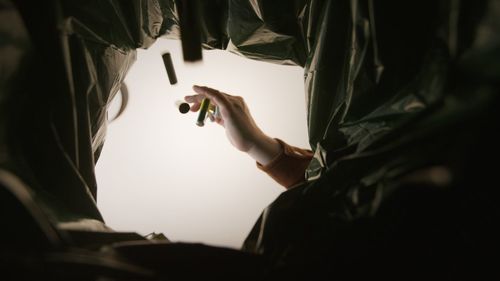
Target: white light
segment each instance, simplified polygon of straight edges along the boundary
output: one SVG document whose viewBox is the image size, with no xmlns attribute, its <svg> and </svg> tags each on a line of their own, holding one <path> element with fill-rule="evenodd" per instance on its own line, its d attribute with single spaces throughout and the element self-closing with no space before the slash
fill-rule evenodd
<svg viewBox="0 0 500 281">
<path fill-rule="evenodd" d="M 208 121 L 204 128 L 196 126 L 196 113 L 180 114 L 173 105 L 177 100 L 194 93 L 191 89 L 193 84 L 209 86 L 227 93 L 244 97 L 256 121 L 265 133 L 299 147 L 308 147 L 303 79 L 303 71 L 301 67 L 284 66 L 249 60 L 224 51 L 204 51 L 202 64 L 183 64 L 179 41 L 159 39 L 149 50 L 139 50 L 137 60 L 125 78 L 130 94 L 129 104 L 122 116 L 109 125 L 106 141 L 96 168 L 98 184 L 98 205 L 108 225 L 118 231 L 134 231 L 144 235 L 153 232 L 162 232 L 172 241 L 195 242 L 239 248 L 263 209 L 273 201 L 284 189 L 257 168 L 254 161 L 247 155 L 234 149 L 226 138 L 223 128 Z M 171 53 L 179 84 L 170 86 L 161 56 L 166 50 Z"/>
</svg>

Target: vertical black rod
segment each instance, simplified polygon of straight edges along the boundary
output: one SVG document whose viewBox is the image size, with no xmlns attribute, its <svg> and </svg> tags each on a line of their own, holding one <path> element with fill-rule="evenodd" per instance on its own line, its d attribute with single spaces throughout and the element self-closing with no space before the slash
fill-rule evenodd
<svg viewBox="0 0 500 281">
<path fill-rule="evenodd" d="M 177 6 L 180 23 L 180 29 L 183 53 L 183 57 L 184 61 L 194 62 L 202 59 L 201 33 L 200 32 L 200 5 L 198 0 L 175 0 Z"/>
</svg>

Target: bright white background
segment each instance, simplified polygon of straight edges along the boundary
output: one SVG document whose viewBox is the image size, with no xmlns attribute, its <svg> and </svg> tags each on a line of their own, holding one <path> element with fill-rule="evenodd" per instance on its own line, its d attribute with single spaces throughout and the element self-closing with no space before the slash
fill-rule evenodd
<svg viewBox="0 0 500 281">
<path fill-rule="evenodd" d="M 284 66 L 250 60 L 225 51 L 204 51 L 202 63 L 184 65 L 179 41 L 160 39 L 149 50 L 139 50 L 137 60 L 125 78 L 130 94 L 129 104 L 122 116 L 110 124 L 103 151 L 96 167 L 98 186 L 98 205 L 108 225 L 118 231 L 134 231 L 144 235 L 153 232 L 162 232 L 172 241 L 195 242 L 239 248 L 263 209 L 285 190 L 257 168 L 250 157 L 232 147 L 226 137 L 222 127 L 207 120 L 205 127 L 196 127 L 196 113 L 181 115 L 174 106 L 175 101 L 193 93 L 191 89 L 192 84 L 205 85 L 227 93 L 244 97 L 257 123 L 270 136 L 280 138 L 295 146 L 308 147 L 303 79 L 303 69 L 295 66 Z M 171 52 L 179 83 L 171 86 L 160 55 L 166 51 Z"/>
</svg>

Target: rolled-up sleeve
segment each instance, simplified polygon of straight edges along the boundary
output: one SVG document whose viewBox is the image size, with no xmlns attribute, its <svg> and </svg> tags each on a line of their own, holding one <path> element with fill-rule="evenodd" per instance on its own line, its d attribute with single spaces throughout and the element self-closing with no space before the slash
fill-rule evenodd
<svg viewBox="0 0 500 281">
<path fill-rule="evenodd" d="M 305 171 L 309 164 L 313 156 L 313 151 L 296 147 L 287 144 L 280 139 L 276 139 L 282 147 L 281 153 L 274 158 L 271 162 L 264 166 L 257 162 L 257 167 L 266 173 L 277 182 L 284 187 L 289 188 L 304 181 L 305 181 Z"/>
</svg>

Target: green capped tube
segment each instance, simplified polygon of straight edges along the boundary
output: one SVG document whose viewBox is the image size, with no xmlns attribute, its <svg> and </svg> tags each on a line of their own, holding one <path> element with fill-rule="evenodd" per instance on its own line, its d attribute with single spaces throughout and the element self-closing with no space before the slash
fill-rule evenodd
<svg viewBox="0 0 500 281">
<path fill-rule="evenodd" d="M 210 105 L 210 101 L 208 98 L 204 98 L 201 104 L 198 117 L 197 120 L 196 125 L 203 127 Z"/>
</svg>

